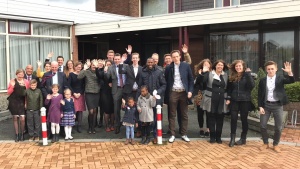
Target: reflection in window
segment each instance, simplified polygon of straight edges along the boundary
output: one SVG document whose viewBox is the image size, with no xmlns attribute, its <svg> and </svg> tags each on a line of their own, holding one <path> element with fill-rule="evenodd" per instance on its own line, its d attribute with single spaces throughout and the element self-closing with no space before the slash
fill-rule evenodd
<svg viewBox="0 0 300 169">
<path fill-rule="evenodd" d="M 294 32 L 292 31 L 284 31 L 282 32 L 276 32 L 264 33 L 263 36 L 263 44 L 265 56 L 265 61 L 271 61 L 269 60 L 275 61 L 278 65 L 278 73 L 282 73 L 281 69 L 286 61 L 291 62 L 293 66 L 294 60 Z"/>
<path fill-rule="evenodd" d="M 246 62 L 248 67 L 254 72 L 257 72 L 259 67 L 258 62 L 258 49 L 259 45 L 258 40 L 258 33 L 242 33 L 238 34 L 215 34 L 210 36 L 211 45 L 211 49 L 210 53 L 211 59 L 213 62 L 218 59 L 222 59 L 227 63 L 231 63 L 235 60 L 240 59 Z"/>
<path fill-rule="evenodd" d="M 166 0 L 145 0 L 141 1 L 142 5 L 141 4 L 142 8 L 142 16 L 149 16 L 161 14 L 165 14 L 168 13 L 168 1 Z"/>
<path fill-rule="evenodd" d="M 6 63 L 6 40 L 5 42 L 6 36 L 1 36 L 0 34 L 0 65 L 2 65 L 0 69 L 0 90 L 6 90 L 7 88 L 7 76 L 6 65 L 5 67 Z"/>
<path fill-rule="evenodd" d="M 30 34 L 30 22 L 9 21 L 9 31 L 10 33 L 23 34 Z"/>
<path fill-rule="evenodd" d="M 70 35 L 70 26 L 66 25 L 51 24 L 47 23 L 34 23 L 32 24 L 33 28 L 33 34 L 35 35 L 39 35 L 56 36 L 69 37 Z"/>
<path fill-rule="evenodd" d="M 1 21 L 0 19 L 0 33 L 5 33 L 6 32 L 5 25 L 5 21 Z"/>
<path fill-rule="evenodd" d="M 70 58 L 70 40 L 68 39 L 45 38 L 26 37 L 22 36 L 11 36 L 9 37 L 10 47 L 9 46 L 10 54 L 10 73 L 11 71 L 10 77 L 15 77 L 15 76 L 14 72 L 19 68 L 24 68 L 29 64 L 33 65 L 34 69 L 35 71 L 36 69 L 36 64 L 35 64 L 37 60 L 45 60 L 46 57 L 49 52 L 53 51 L 55 56 L 63 56 L 66 61 Z"/>
</svg>

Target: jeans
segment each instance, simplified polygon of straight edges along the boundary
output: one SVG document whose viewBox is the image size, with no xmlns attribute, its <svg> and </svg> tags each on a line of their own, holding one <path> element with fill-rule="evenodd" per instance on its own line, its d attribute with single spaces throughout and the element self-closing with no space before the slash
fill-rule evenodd
<svg viewBox="0 0 300 169">
<path fill-rule="evenodd" d="M 40 129 L 41 123 L 40 119 L 39 110 L 34 111 L 28 110 L 26 112 L 27 117 L 26 117 L 28 128 L 28 132 L 31 137 L 39 137 L 40 133 Z"/>
<path fill-rule="evenodd" d="M 271 113 L 273 113 L 275 124 L 274 130 L 275 130 L 273 141 L 273 145 L 276 146 L 277 146 L 280 140 L 282 130 L 283 112 L 283 106 L 278 103 L 265 103 L 265 107 L 262 108 L 264 108 L 265 114 L 261 114 L 260 117 L 261 132 L 264 144 L 268 144 L 268 140 L 269 136 L 267 130 L 267 123 L 270 117 Z"/>
<path fill-rule="evenodd" d="M 129 139 L 129 138 L 133 139 L 134 137 L 134 126 L 126 126 L 126 138 Z"/>
</svg>

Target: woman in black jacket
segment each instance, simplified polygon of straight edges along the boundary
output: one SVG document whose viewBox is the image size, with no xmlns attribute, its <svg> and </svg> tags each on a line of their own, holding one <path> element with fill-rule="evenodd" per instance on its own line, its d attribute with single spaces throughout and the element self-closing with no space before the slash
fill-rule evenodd
<svg viewBox="0 0 300 169">
<path fill-rule="evenodd" d="M 233 147 L 235 145 L 233 144 L 240 145 L 246 144 L 246 137 L 248 129 L 248 123 L 247 119 L 249 110 L 250 110 L 251 100 L 251 92 L 254 87 L 255 86 L 253 77 L 251 75 L 251 71 L 248 67 L 247 69 L 245 62 L 241 60 L 234 60 L 230 67 L 230 72 L 228 88 L 228 94 L 230 98 L 231 125 L 231 139 L 229 143 L 229 147 Z M 236 132 L 238 115 L 239 111 L 242 123 L 242 131 L 240 140 L 236 142 L 235 141 Z"/>
</svg>

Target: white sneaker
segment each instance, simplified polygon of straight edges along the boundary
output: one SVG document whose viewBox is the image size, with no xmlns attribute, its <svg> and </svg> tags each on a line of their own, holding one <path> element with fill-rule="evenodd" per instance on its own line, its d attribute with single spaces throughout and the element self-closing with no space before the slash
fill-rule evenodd
<svg viewBox="0 0 300 169">
<path fill-rule="evenodd" d="M 190 142 L 190 139 L 186 136 L 188 135 L 183 135 L 182 138 L 185 142 Z"/>
<path fill-rule="evenodd" d="M 69 136 L 69 140 L 73 140 L 73 137 L 71 136 Z"/>
<path fill-rule="evenodd" d="M 171 136 L 169 139 L 169 143 L 173 143 L 175 140 L 175 136 Z"/>
</svg>

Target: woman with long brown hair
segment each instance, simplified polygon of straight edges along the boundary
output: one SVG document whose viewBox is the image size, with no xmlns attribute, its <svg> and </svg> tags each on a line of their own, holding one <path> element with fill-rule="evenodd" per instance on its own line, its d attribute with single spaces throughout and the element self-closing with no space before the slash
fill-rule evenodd
<svg viewBox="0 0 300 169">
<path fill-rule="evenodd" d="M 198 76 L 201 76 L 202 71 L 204 67 L 206 67 L 211 71 L 212 64 L 210 60 L 208 59 L 204 59 L 194 67 L 195 74 L 196 76 L 194 90 L 194 94 L 195 96 L 194 101 L 196 105 L 197 109 L 198 125 L 199 123 L 200 133 L 200 137 L 209 137 L 208 117 L 206 113 L 206 129 L 202 126 L 204 126 L 204 112 L 202 108 L 200 106 L 205 88 L 201 84 L 199 80 L 202 79 Z"/>
<path fill-rule="evenodd" d="M 247 68 L 245 62 L 242 60 L 234 60 L 230 67 L 230 72 L 228 88 L 228 94 L 230 98 L 231 125 L 231 139 L 229 143 L 229 147 L 233 147 L 235 145 L 233 144 L 240 145 L 246 144 L 246 137 L 248 129 L 248 123 L 247 119 L 249 110 L 250 110 L 251 100 L 251 92 L 254 87 L 255 86 L 253 77 L 251 76 L 251 72 L 250 68 Z M 235 142 L 236 130 L 237 126 L 238 114 L 240 111 L 240 115 L 242 123 L 242 130 L 241 137 L 239 141 Z"/>
<path fill-rule="evenodd" d="M 70 73 L 75 71 L 74 63 L 73 60 L 69 60 L 65 63 L 67 64 L 64 66 L 64 71 L 63 71 L 66 76 L 67 80 L 69 77 L 69 75 Z"/>
</svg>

